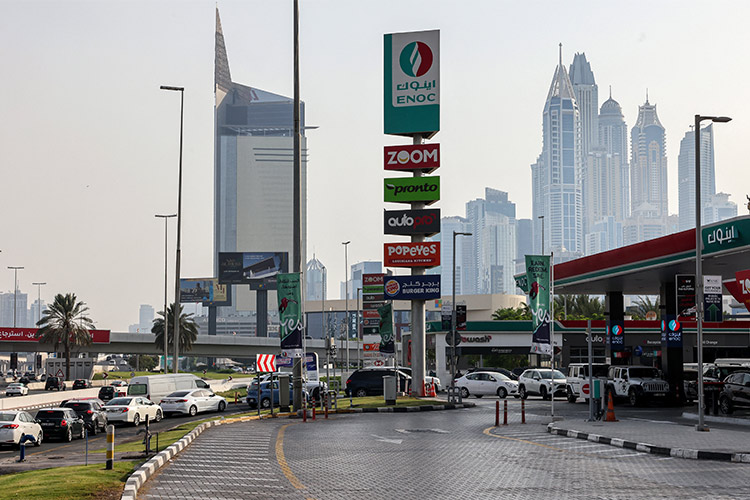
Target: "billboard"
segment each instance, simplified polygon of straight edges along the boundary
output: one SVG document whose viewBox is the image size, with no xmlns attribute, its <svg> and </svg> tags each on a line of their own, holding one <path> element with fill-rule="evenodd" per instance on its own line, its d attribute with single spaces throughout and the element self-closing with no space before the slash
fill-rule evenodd
<svg viewBox="0 0 750 500">
<path fill-rule="evenodd" d="M 185 278 L 180 280 L 180 303 L 201 303 L 206 306 L 227 306 L 231 305 L 231 286 L 220 284 L 218 278 Z"/>
<path fill-rule="evenodd" d="M 400 203 L 423 202 L 430 204 L 436 201 L 440 200 L 440 176 L 432 176 L 428 177 L 416 177 L 384 178 L 384 202 Z"/>
<path fill-rule="evenodd" d="M 385 284 L 385 298 L 391 300 L 425 300 L 429 299 L 440 298 L 441 275 L 418 275 L 414 276 L 391 276 L 386 279 Z"/>
<path fill-rule="evenodd" d="M 417 242 L 413 243 L 384 243 L 384 265 L 387 267 L 432 267 L 440 265 L 440 242 Z"/>
<path fill-rule="evenodd" d="M 676 275 L 675 279 L 676 287 L 676 307 L 678 319 L 690 319 L 696 317 L 696 284 L 694 275 Z"/>
<path fill-rule="evenodd" d="M 301 296 L 301 278 L 300 273 L 278 274 L 277 285 L 277 294 L 280 328 L 280 344 L 282 350 L 301 350 L 303 347 L 302 343 L 303 329 L 302 305 Z"/>
<path fill-rule="evenodd" d="M 440 232 L 440 209 L 423 209 L 419 210 L 400 210 L 384 211 L 384 234 L 401 235 L 410 235 L 419 234 L 429 236 Z"/>
<path fill-rule="evenodd" d="M 721 322 L 723 318 L 723 296 L 722 277 L 718 275 L 703 275 L 704 307 L 704 321 L 711 322 Z"/>
<path fill-rule="evenodd" d="M 384 147 L 384 169 L 394 171 L 407 171 L 420 170 L 425 173 L 429 173 L 440 167 L 439 153 L 440 149 L 440 145 L 436 143 L 434 144 L 426 144 L 395 146 L 388 146 Z"/>
<path fill-rule="evenodd" d="M 288 269 L 288 253 L 284 252 L 219 252 L 219 284 L 245 284 L 250 285 L 250 290 L 276 289 L 276 276 L 281 273 L 286 273 Z"/>
<path fill-rule="evenodd" d="M 411 136 L 419 134 L 428 139 L 440 130 L 440 72 L 439 61 L 440 57 L 439 30 L 388 34 L 384 34 L 384 134 Z"/>
<path fill-rule="evenodd" d="M 0 342 L 6 341 L 17 342 L 40 342 L 36 337 L 38 329 L 34 328 L 24 328 L 0 327 Z M 89 330 L 92 338 L 92 343 L 99 344 L 99 343 L 108 344 L 110 343 L 110 330 Z"/>
</svg>

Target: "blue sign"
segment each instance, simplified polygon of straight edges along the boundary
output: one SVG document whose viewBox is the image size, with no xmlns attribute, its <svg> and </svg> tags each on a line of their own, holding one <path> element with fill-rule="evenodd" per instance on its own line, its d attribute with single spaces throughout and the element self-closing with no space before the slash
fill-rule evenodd
<svg viewBox="0 0 750 500">
<path fill-rule="evenodd" d="M 683 347 L 682 330 L 682 324 L 676 319 L 674 315 L 667 315 L 665 320 L 661 320 L 661 337 L 662 347 Z"/>
<path fill-rule="evenodd" d="M 384 280 L 384 290 L 386 300 L 423 300 L 441 298 L 441 275 L 417 275 L 415 276 L 386 276 Z"/>
<path fill-rule="evenodd" d="M 609 321 L 607 328 L 607 332 L 608 338 L 612 351 L 620 351 L 624 350 L 624 322 L 620 320 L 621 321 Z"/>
<path fill-rule="evenodd" d="M 306 368 L 308 372 L 318 371 L 317 362 L 317 357 L 315 353 L 306 353 Z M 287 368 L 292 368 L 293 364 L 294 358 L 290 357 L 276 356 L 276 363 L 277 369 L 282 367 Z"/>
</svg>

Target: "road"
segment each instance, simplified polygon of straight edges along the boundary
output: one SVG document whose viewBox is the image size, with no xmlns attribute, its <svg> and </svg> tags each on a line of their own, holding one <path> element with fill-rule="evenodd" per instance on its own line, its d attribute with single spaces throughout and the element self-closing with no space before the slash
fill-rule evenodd
<svg viewBox="0 0 750 500">
<path fill-rule="evenodd" d="M 495 399 L 482 398 L 474 409 L 433 412 L 341 415 L 306 423 L 284 419 L 226 425 L 209 429 L 169 465 L 148 482 L 139 495 L 140 500 L 172 499 L 177 486 L 183 499 L 288 498 L 329 500 L 361 498 L 497 499 L 633 499 L 723 499 L 750 498 L 749 465 L 666 457 L 548 434 L 544 428 L 549 421 L 549 402 L 536 399 L 527 400 L 527 424 L 520 424 L 520 401 L 510 399 L 511 415 L 509 426 L 493 428 Z M 664 421 L 666 433 L 683 409 L 637 408 L 617 407 L 618 419 L 644 419 Z M 586 419 L 587 404 L 570 404 L 560 400 L 555 413 L 568 419 Z"/>
</svg>

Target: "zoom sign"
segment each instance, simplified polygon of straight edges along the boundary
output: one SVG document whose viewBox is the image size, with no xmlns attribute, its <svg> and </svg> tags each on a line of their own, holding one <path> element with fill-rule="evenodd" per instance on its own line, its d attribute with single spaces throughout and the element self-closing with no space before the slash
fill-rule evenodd
<svg viewBox="0 0 750 500">
<path fill-rule="evenodd" d="M 411 235 L 415 234 L 432 235 L 440 232 L 440 209 L 427 209 L 423 210 L 406 210 L 384 211 L 384 234 L 399 235 Z"/>
<path fill-rule="evenodd" d="M 440 176 L 432 176 L 430 177 L 420 177 L 384 178 L 384 201 L 389 202 L 402 203 L 421 202 L 432 203 L 440 199 Z"/>
<path fill-rule="evenodd" d="M 384 147 L 384 169 L 389 170 L 404 171 L 421 170 L 427 173 L 431 172 L 440 166 L 439 155 L 440 149 L 439 144 L 418 144 L 420 145 L 397 146 Z"/>
<path fill-rule="evenodd" d="M 440 242 L 419 242 L 417 243 L 388 243 L 384 244 L 384 262 L 386 267 L 432 267 L 440 265 Z"/>
</svg>

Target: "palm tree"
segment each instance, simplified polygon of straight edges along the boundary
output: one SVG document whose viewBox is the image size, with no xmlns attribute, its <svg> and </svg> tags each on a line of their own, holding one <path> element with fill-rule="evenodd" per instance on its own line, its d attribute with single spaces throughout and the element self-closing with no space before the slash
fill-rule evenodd
<svg viewBox="0 0 750 500">
<path fill-rule="evenodd" d="M 527 320 L 531 319 L 531 313 L 527 303 L 521 303 L 518 308 L 500 308 L 493 312 L 492 317 L 493 320 Z"/>
<path fill-rule="evenodd" d="M 43 316 L 37 323 L 38 329 L 36 336 L 43 343 L 53 344 L 55 352 L 63 344 L 66 361 L 66 379 L 70 379 L 70 353 L 71 345 L 91 345 L 92 339 L 89 330 L 95 328 L 92 320 L 86 316 L 88 309 L 84 302 L 78 301 L 76 295 L 72 293 L 56 295 L 52 304 L 43 312 Z"/>
<path fill-rule="evenodd" d="M 190 351 L 194 342 L 196 341 L 198 332 L 198 327 L 192 317 L 192 313 L 183 313 L 183 308 L 181 304 L 179 308 L 180 328 L 180 333 L 179 350 L 183 353 Z M 155 334 L 155 344 L 158 349 L 163 349 L 164 343 L 164 311 L 158 311 L 159 317 L 154 320 L 151 332 Z M 169 346 L 173 346 L 174 342 L 174 335 L 173 337 L 175 312 L 174 303 L 168 307 L 167 318 L 167 338 Z"/>
<path fill-rule="evenodd" d="M 556 319 L 564 319 L 567 311 L 567 319 L 575 319 L 580 320 L 584 319 L 599 320 L 604 319 L 604 305 L 598 298 L 583 294 L 579 295 L 561 295 L 555 297 L 555 315 Z"/>
<path fill-rule="evenodd" d="M 659 315 L 659 311 L 660 299 L 657 295 L 654 301 L 652 301 L 650 296 L 639 296 L 637 300 L 634 303 L 633 319 L 645 320 L 648 312 L 655 312 L 658 319 Z"/>
</svg>

